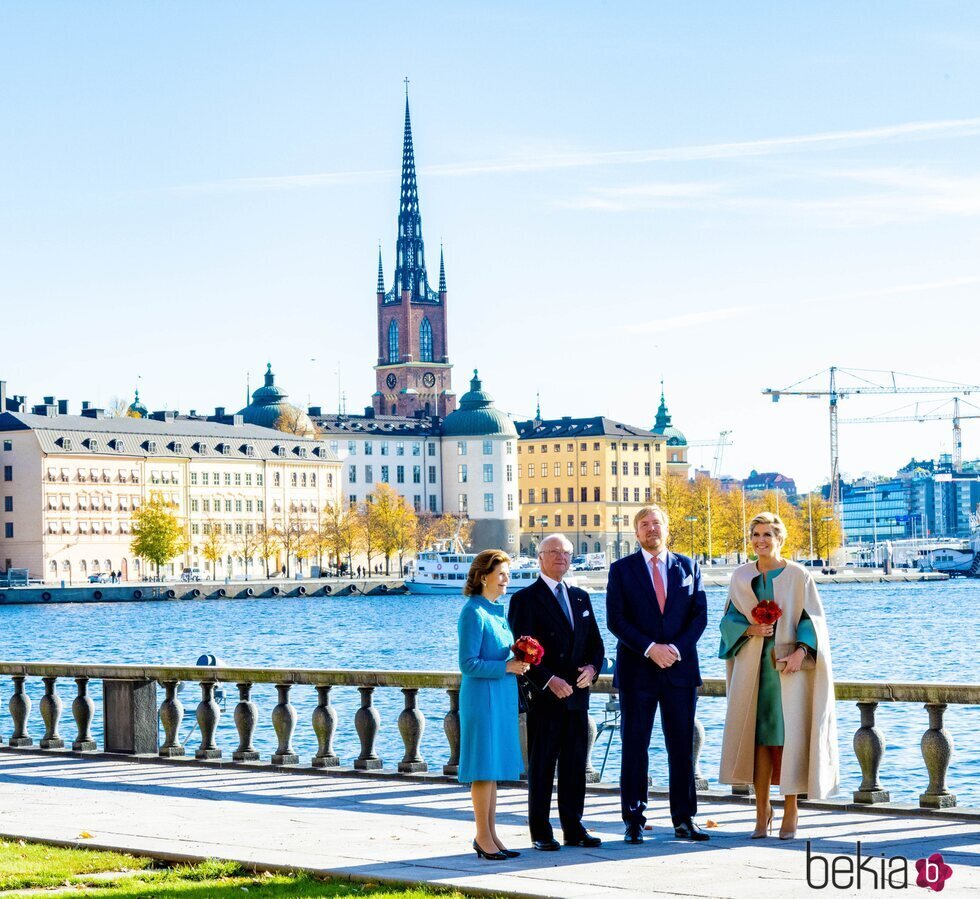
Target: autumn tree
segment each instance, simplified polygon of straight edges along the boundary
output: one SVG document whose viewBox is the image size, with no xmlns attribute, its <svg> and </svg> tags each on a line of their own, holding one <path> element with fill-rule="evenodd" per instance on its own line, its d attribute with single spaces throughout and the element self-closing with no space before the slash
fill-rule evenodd
<svg viewBox="0 0 980 899">
<path fill-rule="evenodd" d="M 155 564 L 158 578 L 160 573 L 160 567 L 178 556 L 185 551 L 187 544 L 184 525 L 178 517 L 175 505 L 165 500 L 159 492 L 153 492 L 146 503 L 133 512 L 131 548 L 134 554 Z"/>
<path fill-rule="evenodd" d="M 416 555 L 433 547 L 436 542 L 441 539 L 442 523 L 442 518 L 431 512 L 425 511 L 417 514 L 413 536 L 414 550 Z"/>
<path fill-rule="evenodd" d="M 270 561 L 276 557 L 281 548 L 279 537 L 275 527 L 270 528 L 263 524 L 259 524 L 257 534 L 259 556 L 265 563 L 267 578 L 271 576 L 269 565 Z"/>
<path fill-rule="evenodd" d="M 255 530 L 255 525 L 248 523 L 244 525 L 242 534 L 238 535 L 235 542 L 237 553 L 243 562 L 246 578 L 249 574 L 249 566 L 257 555 L 261 554 L 263 535 Z"/>
<path fill-rule="evenodd" d="M 413 520 L 415 516 L 414 510 L 408 507 L 403 497 L 387 484 L 378 484 L 373 494 L 373 499 L 369 507 L 369 526 L 374 532 L 378 547 L 385 559 L 385 574 L 390 576 L 390 564 L 391 556 L 397 553 L 401 559 L 412 543 Z"/>
<path fill-rule="evenodd" d="M 809 556 L 829 560 L 835 551 L 843 545 L 843 535 L 839 520 L 835 516 L 832 504 L 817 491 L 802 498 L 800 506 L 800 525 L 804 544 L 809 552 L 812 537 L 813 553 Z"/>
<path fill-rule="evenodd" d="M 362 548 L 366 557 L 368 575 L 373 574 L 373 558 L 378 550 L 378 536 L 371 511 L 372 497 L 368 496 L 365 501 L 357 505 L 357 514 L 358 528 L 362 538 Z"/>
<path fill-rule="evenodd" d="M 361 525 L 356 508 L 342 503 L 327 505 L 321 516 L 321 526 L 326 532 L 330 551 L 336 559 L 339 568 L 346 557 L 348 570 L 353 571 L 353 554 L 360 548 L 362 541 Z"/>
<path fill-rule="evenodd" d="M 281 432 L 309 438 L 315 438 L 319 436 L 319 432 L 309 416 L 298 407 L 290 404 L 285 404 L 280 407 L 280 413 L 273 426 Z"/>
<path fill-rule="evenodd" d="M 201 546 L 201 552 L 204 558 L 212 564 L 212 580 L 217 580 L 216 567 L 217 562 L 223 559 L 226 543 L 220 522 L 210 519 L 203 524 L 203 540 Z"/>
</svg>

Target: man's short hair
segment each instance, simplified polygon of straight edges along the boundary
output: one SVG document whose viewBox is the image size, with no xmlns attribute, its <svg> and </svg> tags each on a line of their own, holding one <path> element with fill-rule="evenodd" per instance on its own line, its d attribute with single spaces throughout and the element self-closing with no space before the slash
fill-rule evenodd
<svg viewBox="0 0 980 899">
<path fill-rule="evenodd" d="M 635 514 L 633 520 L 634 532 L 641 520 L 654 513 L 659 513 L 665 526 L 669 529 L 669 517 L 666 511 L 659 505 L 654 504 L 640 508 Z"/>
<path fill-rule="evenodd" d="M 549 541 L 558 540 L 562 542 L 563 546 L 570 553 L 574 551 L 574 547 L 571 541 L 562 533 L 555 533 L 549 535 L 542 540 L 538 546 L 538 555 L 540 555 L 545 544 Z"/>
</svg>

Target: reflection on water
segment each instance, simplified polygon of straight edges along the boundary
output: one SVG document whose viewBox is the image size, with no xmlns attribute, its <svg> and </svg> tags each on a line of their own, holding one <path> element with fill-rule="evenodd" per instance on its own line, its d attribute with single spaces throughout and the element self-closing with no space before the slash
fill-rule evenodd
<svg viewBox="0 0 980 899">
<path fill-rule="evenodd" d="M 0 654 L 5 660 L 97 663 L 190 664 L 202 653 L 214 653 L 228 664 L 259 667 L 354 668 L 456 670 L 456 617 L 462 600 L 454 597 L 333 597 L 0 607 L 3 638 Z M 820 590 L 828 612 L 836 679 L 980 683 L 976 648 L 980 637 L 980 582 L 962 580 L 935 584 L 829 585 Z M 878 724 L 887 741 L 881 781 L 896 800 L 915 801 L 928 784 L 918 745 L 928 720 L 921 705 L 879 705 Z M 948 782 L 962 805 L 980 805 L 980 707 L 950 706 L 945 721 L 956 745 Z M 444 763 L 447 751 L 441 723 L 449 704 L 444 692 L 422 691 L 418 704 L 428 719 L 421 750 L 433 770 Z M 395 725 L 403 697 L 399 690 L 378 690 L 374 696 L 383 720 L 378 749 L 387 766 L 396 764 L 404 751 Z M 716 779 L 725 701 L 703 698 L 698 713 L 707 733 L 701 769 L 711 782 Z M 709 625 L 699 647 L 703 675 L 722 678 L 725 666 L 716 656 L 725 590 L 708 591 Z M 359 752 L 352 721 L 360 700 L 355 688 L 332 690 L 340 720 L 334 746 L 345 764 Z M 857 787 L 861 776 L 850 745 L 860 719 L 854 703 L 838 703 L 843 788 L 848 792 Z M 314 754 L 316 743 L 308 721 L 315 705 L 315 690 L 299 687 L 290 693 L 300 719 L 294 744 L 302 757 Z M 266 758 L 277 746 L 268 717 L 276 701 L 274 687 L 257 686 L 252 694 L 263 718 L 254 743 Z M 230 687 L 217 738 L 228 755 L 238 742 L 231 715 L 238 692 Z M 655 731 L 650 769 L 656 783 L 666 782 L 666 757 Z M 199 692 L 188 685 L 181 696 L 186 710 L 183 734 L 190 732 Z M 61 730 L 73 736 L 70 704 L 74 683 L 60 685 L 65 707 Z M 609 656 L 616 648 L 605 627 L 604 595 L 592 595 Z M 37 740 L 42 730 L 36 704 L 42 692 L 40 681 L 33 681 L 32 732 Z M 619 754 L 618 736 L 613 737 L 605 779 L 618 777 Z M 10 728 L 5 704 L 11 690 L 8 680 L 2 686 L 4 731 Z M 601 719 L 602 696 L 593 701 L 593 714 Z M 101 719 L 92 729 L 100 735 Z M 98 704 L 98 685 L 92 686 Z"/>
</svg>

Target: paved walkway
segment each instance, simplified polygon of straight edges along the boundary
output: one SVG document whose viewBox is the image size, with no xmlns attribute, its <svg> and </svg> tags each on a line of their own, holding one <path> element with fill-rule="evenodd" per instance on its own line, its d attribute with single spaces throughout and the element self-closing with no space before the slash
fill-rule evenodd
<svg viewBox="0 0 980 899">
<path fill-rule="evenodd" d="M 576 899 L 580 897 L 696 896 L 761 898 L 814 895 L 806 880 L 806 841 L 748 840 L 754 811 L 747 805 L 716 803 L 701 808 L 700 821 L 715 821 L 711 842 L 697 845 L 674 841 L 663 802 L 655 802 L 649 839 L 641 848 L 622 844 L 616 795 L 589 795 L 587 810 L 589 826 L 609 842 L 598 850 L 564 849 L 556 854 L 528 850 L 513 862 L 478 861 L 470 848 L 473 833 L 467 791 L 451 784 L 372 779 L 354 775 L 302 776 L 278 773 L 19 753 L 1 753 L 0 758 L 0 835 L 74 842 L 83 831 L 93 835 L 84 844 L 173 858 L 216 857 L 265 866 L 289 866 L 362 878 L 418 881 L 490 892 Z M 874 856 L 871 869 L 880 873 L 884 857 L 908 857 L 911 895 L 932 895 L 916 891 L 914 860 L 938 851 L 954 869 L 943 896 L 980 896 L 980 833 L 975 822 L 806 810 L 800 820 L 813 854 L 854 856 L 857 840 L 864 856 Z M 528 848 L 523 790 L 502 788 L 498 811 L 501 834 L 512 848 Z M 828 888 L 831 896 L 880 894 L 866 872 L 859 891 Z M 810 866 L 819 886 L 826 874 L 819 859 Z"/>
</svg>

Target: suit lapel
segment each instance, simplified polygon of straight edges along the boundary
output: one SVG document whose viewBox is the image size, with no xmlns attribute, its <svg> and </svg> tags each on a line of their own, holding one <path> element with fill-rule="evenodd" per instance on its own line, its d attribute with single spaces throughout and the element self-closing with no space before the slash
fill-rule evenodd
<svg viewBox="0 0 980 899">
<path fill-rule="evenodd" d="M 557 598 L 543 578 L 539 577 L 538 582 L 539 588 L 538 592 L 541 603 L 547 612 L 557 621 L 563 626 L 566 632 L 572 631 L 566 615 L 559 607 Z"/>
</svg>

